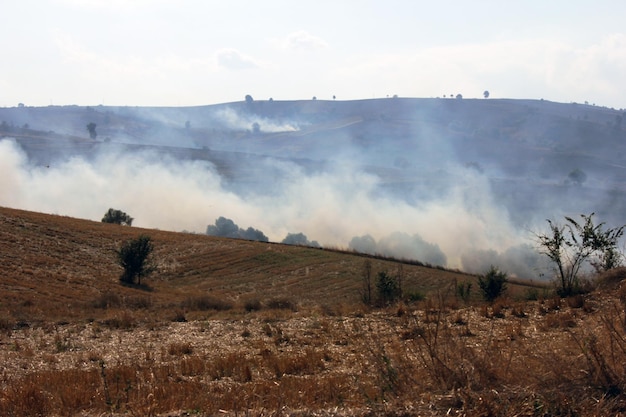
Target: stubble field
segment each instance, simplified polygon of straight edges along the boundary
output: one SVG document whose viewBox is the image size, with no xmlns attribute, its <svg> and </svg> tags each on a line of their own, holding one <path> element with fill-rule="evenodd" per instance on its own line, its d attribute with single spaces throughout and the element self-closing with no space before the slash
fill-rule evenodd
<svg viewBox="0 0 626 417">
<path fill-rule="evenodd" d="M 404 415 L 616 415 L 626 411 L 624 392 L 626 388 L 626 291 L 620 287 L 626 273 L 619 269 L 597 279 L 601 285 L 591 294 L 564 299 L 553 298 L 544 288 L 510 285 L 508 296 L 488 305 L 479 300 L 475 277 L 455 272 L 338 252 L 125 227 L 0 208 L 0 414 L 8 416 L 59 415 L 101 416 L 266 415 Z M 145 233 L 154 240 L 157 271 L 140 287 L 121 286 L 114 251 L 123 241 Z M 375 309 L 361 303 L 363 266 L 368 259 L 374 272 L 402 273 L 404 292 L 424 295 L 424 299 Z M 474 294 L 467 302 L 457 297 L 456 284 L 472 281 Z"/>
</svg>

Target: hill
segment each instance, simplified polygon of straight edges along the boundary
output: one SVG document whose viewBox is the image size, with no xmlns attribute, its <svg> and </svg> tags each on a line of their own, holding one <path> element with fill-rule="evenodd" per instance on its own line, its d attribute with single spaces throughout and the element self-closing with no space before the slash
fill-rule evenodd
<svg viewBox="0 0 626 417">
<path fill-rule="evenodd" d="M 120 226 L 0 207 L 0 360 L 4 365 L 0 382 L 0 414 L 9 416 L 106 415 L 176 416 L 253 415 L 317 416 L 532 415 L 618 415 L 626 411 L 626 377 L 623 366 L 626 356 L 624 269 L 616 269 L 596 278 L 596 291 L 562 300 L 552 296 L 548 289 L 511 286 L 509 296 L 487 305 L 478 301 L 476 291 L 468 304 L 456 297 L 455 283 L 473 283 L 474 276 L 411 264 L 402 264 L 404 289 L 423 292 L 425 299 L 414 303 L 402 303 L 379 309 L 367 308 L 359 302 L 364 259 L 371 260 L 374 271 L 398 272 L 398 262 L 333 251 Z M 154 239 L 157 270 L 144 287 L 121 285 L 113 251 L 122 241 L 146 233 Z"/>
<path fill-rule="evenodd" d="M 60 216 L 55 216 L 0 207 L 0 240 L 2 259 L 0 266 L 0 305 L 16 319 L 27 322 L 45 320 L 66 320 L 87 315 L 95 318 L 102 309 L 95 308 L 112 296 L 121 307 L 135 303 L 155 316 L 173 314 L 172 309 L 187 310 L 191 317 L 207 315 L 201 310 L 212 310 L 211 306 L 195 308 L 192 300 L 211 300 L 242 309 L 246 301 L 255 300 L 265 304 L 273 300 L 286 300 L 303 308 L 353 308 L 361 303 L 364 260 L 371 260 L 373 272 L 386 271 L 393 275 L 402 264 L 405 291 L 426 294 L 443 290 L 459 280 L 474 280 L 473 276 L 445 270 L 333 251 L 293 246 L 120 226 Z M 119 280 L 122 271 L 117 262 L 115 252 L 123 242 L 143 234 L 149 235 L 154 241 L 156 270 L 146 289 L 121 286 Z"/>
</svg>

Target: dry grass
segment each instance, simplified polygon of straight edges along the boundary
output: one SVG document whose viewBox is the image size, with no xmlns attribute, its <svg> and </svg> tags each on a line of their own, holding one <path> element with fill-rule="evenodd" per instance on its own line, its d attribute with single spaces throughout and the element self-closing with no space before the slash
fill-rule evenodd
<svg viewBox="0 0 626 417">
<path fill-rule="evenodd" d="M 490 305 L 454 300 L 454 273 L 406 265 L 404 270 L 413 287 L 426 295 L 425 300 L 372 311 L 359 304 L 361 258 L 353 255 L 153 231 L 160 261 L 159 273 L 149 280 L 150 290 L 119 286 L 110 247 L 140 230 L 0 209 L 3 257 L 0 303 L 0 416 L 108 415 L 115 416 L 251 415 L 338 416 L 488 415 L 492 416 L 615 415 L 626 412 L 626 284 L 611 276 L 611 289 L 601 289 L 580 298 L 531 301 L 500 299 Z"/>
</svg>

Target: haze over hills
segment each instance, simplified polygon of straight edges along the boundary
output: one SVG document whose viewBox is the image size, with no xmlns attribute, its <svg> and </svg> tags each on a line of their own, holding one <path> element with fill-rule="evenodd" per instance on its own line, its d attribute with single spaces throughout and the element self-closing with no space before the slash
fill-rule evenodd
<svg viewBox="0 0 626 417">
<path fill-rule="evenodd" d="M 574 103 L 563 104 L 541 100 L 391 98 L 353 101 L 246 101 L 209 106 L 176 108 L 59 106 L 0 108 L 0 174 L 0 205 L 98 220 L 110 206 L 135 216 L 136 226 L 202 233 L 222 215 L 243 228 L 258 228 L 273 241 L 280 241 L 289 233 L 301 233 L 320 244 L 403 257 L 479 273 L 493 264 L 524 278 L 537 278 L 548 271 L 533 246 L 532 231 L 545 229 L 546 220 L 594 212 L 609 225 L 622 225 L 626 187 L 626 129 L 622 122 L 625 111 Z M 86 127 L 94 122 L 96 137 L 92 139 Z"/>
</svg>

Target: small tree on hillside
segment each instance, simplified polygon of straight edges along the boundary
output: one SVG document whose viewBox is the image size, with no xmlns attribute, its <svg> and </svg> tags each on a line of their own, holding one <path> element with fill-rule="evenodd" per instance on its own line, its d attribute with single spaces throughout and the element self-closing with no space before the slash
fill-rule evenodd
<svg viewBox="0 0 626 417">
<path fill-rule="evenodd" d="M 134 219 L 123 211 L 114 209 L 110 207 L 102 219 L 102 223 L 111 223 L 115 224 L 131 226 Z"/>
<path fill-rule="evenodd" d="M 116 252 L 118 260 L 124 271 L 120 277 L 121 282 L 127 284 L 134 284 L 137 277 L 137 284 L 141 286 L 141 278 L 148 275 L 154 271 L 154 266 L 150 263 L 148 258 L 154 250 L 150 236 L 142 235 L 137 238 L 130 240 L 123 244 Z"/>
</svg>

